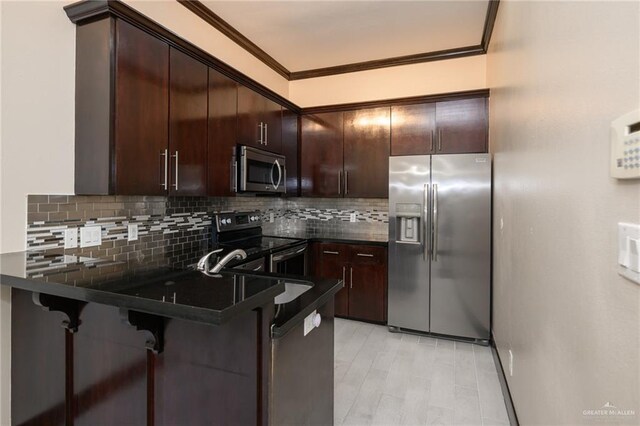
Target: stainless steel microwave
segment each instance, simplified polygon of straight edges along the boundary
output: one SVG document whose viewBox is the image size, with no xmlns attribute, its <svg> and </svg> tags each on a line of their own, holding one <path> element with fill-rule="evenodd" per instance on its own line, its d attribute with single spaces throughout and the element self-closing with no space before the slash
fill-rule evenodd
<svg viewBox="0 0 640 426">
<path fill-rule="evenodd" d="M 238 150 L 237 162 L 238 168 L 238 179 L 237 192 L 268 193 L 285 193 L 286 189 L 286 170 L 285 157 L 280 155 L 247 146 L 239 145 Z"/>
</svg>

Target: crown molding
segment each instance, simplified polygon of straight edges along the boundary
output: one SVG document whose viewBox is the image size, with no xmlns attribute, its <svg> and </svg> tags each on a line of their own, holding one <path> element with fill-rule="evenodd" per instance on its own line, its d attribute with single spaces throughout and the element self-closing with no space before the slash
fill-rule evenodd
<svg viewBox="0 0 640 426">
<path fill-rule="evenodd" d="M 210 25 L 224 34 L 237 44 L 289 81 L 384 68 L 405 65 L 458 58 L 462 57 L 486 54 L 494 25 L 500 0 L 490 0 L 487 8 L 481 41 L 476 45 L 388 58 L 299 71 L 290 71 L 227 22 L 212 11 L 199 0 L 176 0 Z"/>
</svg>

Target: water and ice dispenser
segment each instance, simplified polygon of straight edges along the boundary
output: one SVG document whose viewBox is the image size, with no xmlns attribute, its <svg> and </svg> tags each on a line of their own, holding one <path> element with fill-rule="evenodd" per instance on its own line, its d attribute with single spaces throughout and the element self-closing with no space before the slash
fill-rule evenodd
<svg viewBox="0 0 640 426">
<path fill-rule="evenodd" d="M 398 223 L 398 231 L 396 241 L 410 243 L 420 243 L 420 236 L 422 205 L 420 204 L 406 203 L 397 203 L 395 206 L 395 212 Z"/>
</svg>

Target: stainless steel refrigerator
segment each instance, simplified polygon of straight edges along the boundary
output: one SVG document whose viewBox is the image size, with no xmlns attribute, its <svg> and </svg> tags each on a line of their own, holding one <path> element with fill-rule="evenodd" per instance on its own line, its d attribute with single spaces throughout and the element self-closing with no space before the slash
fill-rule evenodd
<svg viewBox="0 0 640 426">
<path fill-rule="evenodd" d="M 490 338 L 491 246 L 491 158 L 489 154 L 430 155 L 391 157 L 389 161 L 389 259 L 388 322 L 390 328 L 412 330 L 482 340 Z"/>
</svg>

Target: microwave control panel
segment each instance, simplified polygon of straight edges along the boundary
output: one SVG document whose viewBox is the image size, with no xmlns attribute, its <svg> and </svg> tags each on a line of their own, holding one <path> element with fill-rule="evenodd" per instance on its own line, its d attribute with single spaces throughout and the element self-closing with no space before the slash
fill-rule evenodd
<svg viewBox="0 0 640 426">
<path fill-rule="evenodd" d="M 611 124 L 611 176 L 620 179 L 627 179 L 640 178 L 640 108 L 622 116 L 615 120 Z"/>
</svg>

